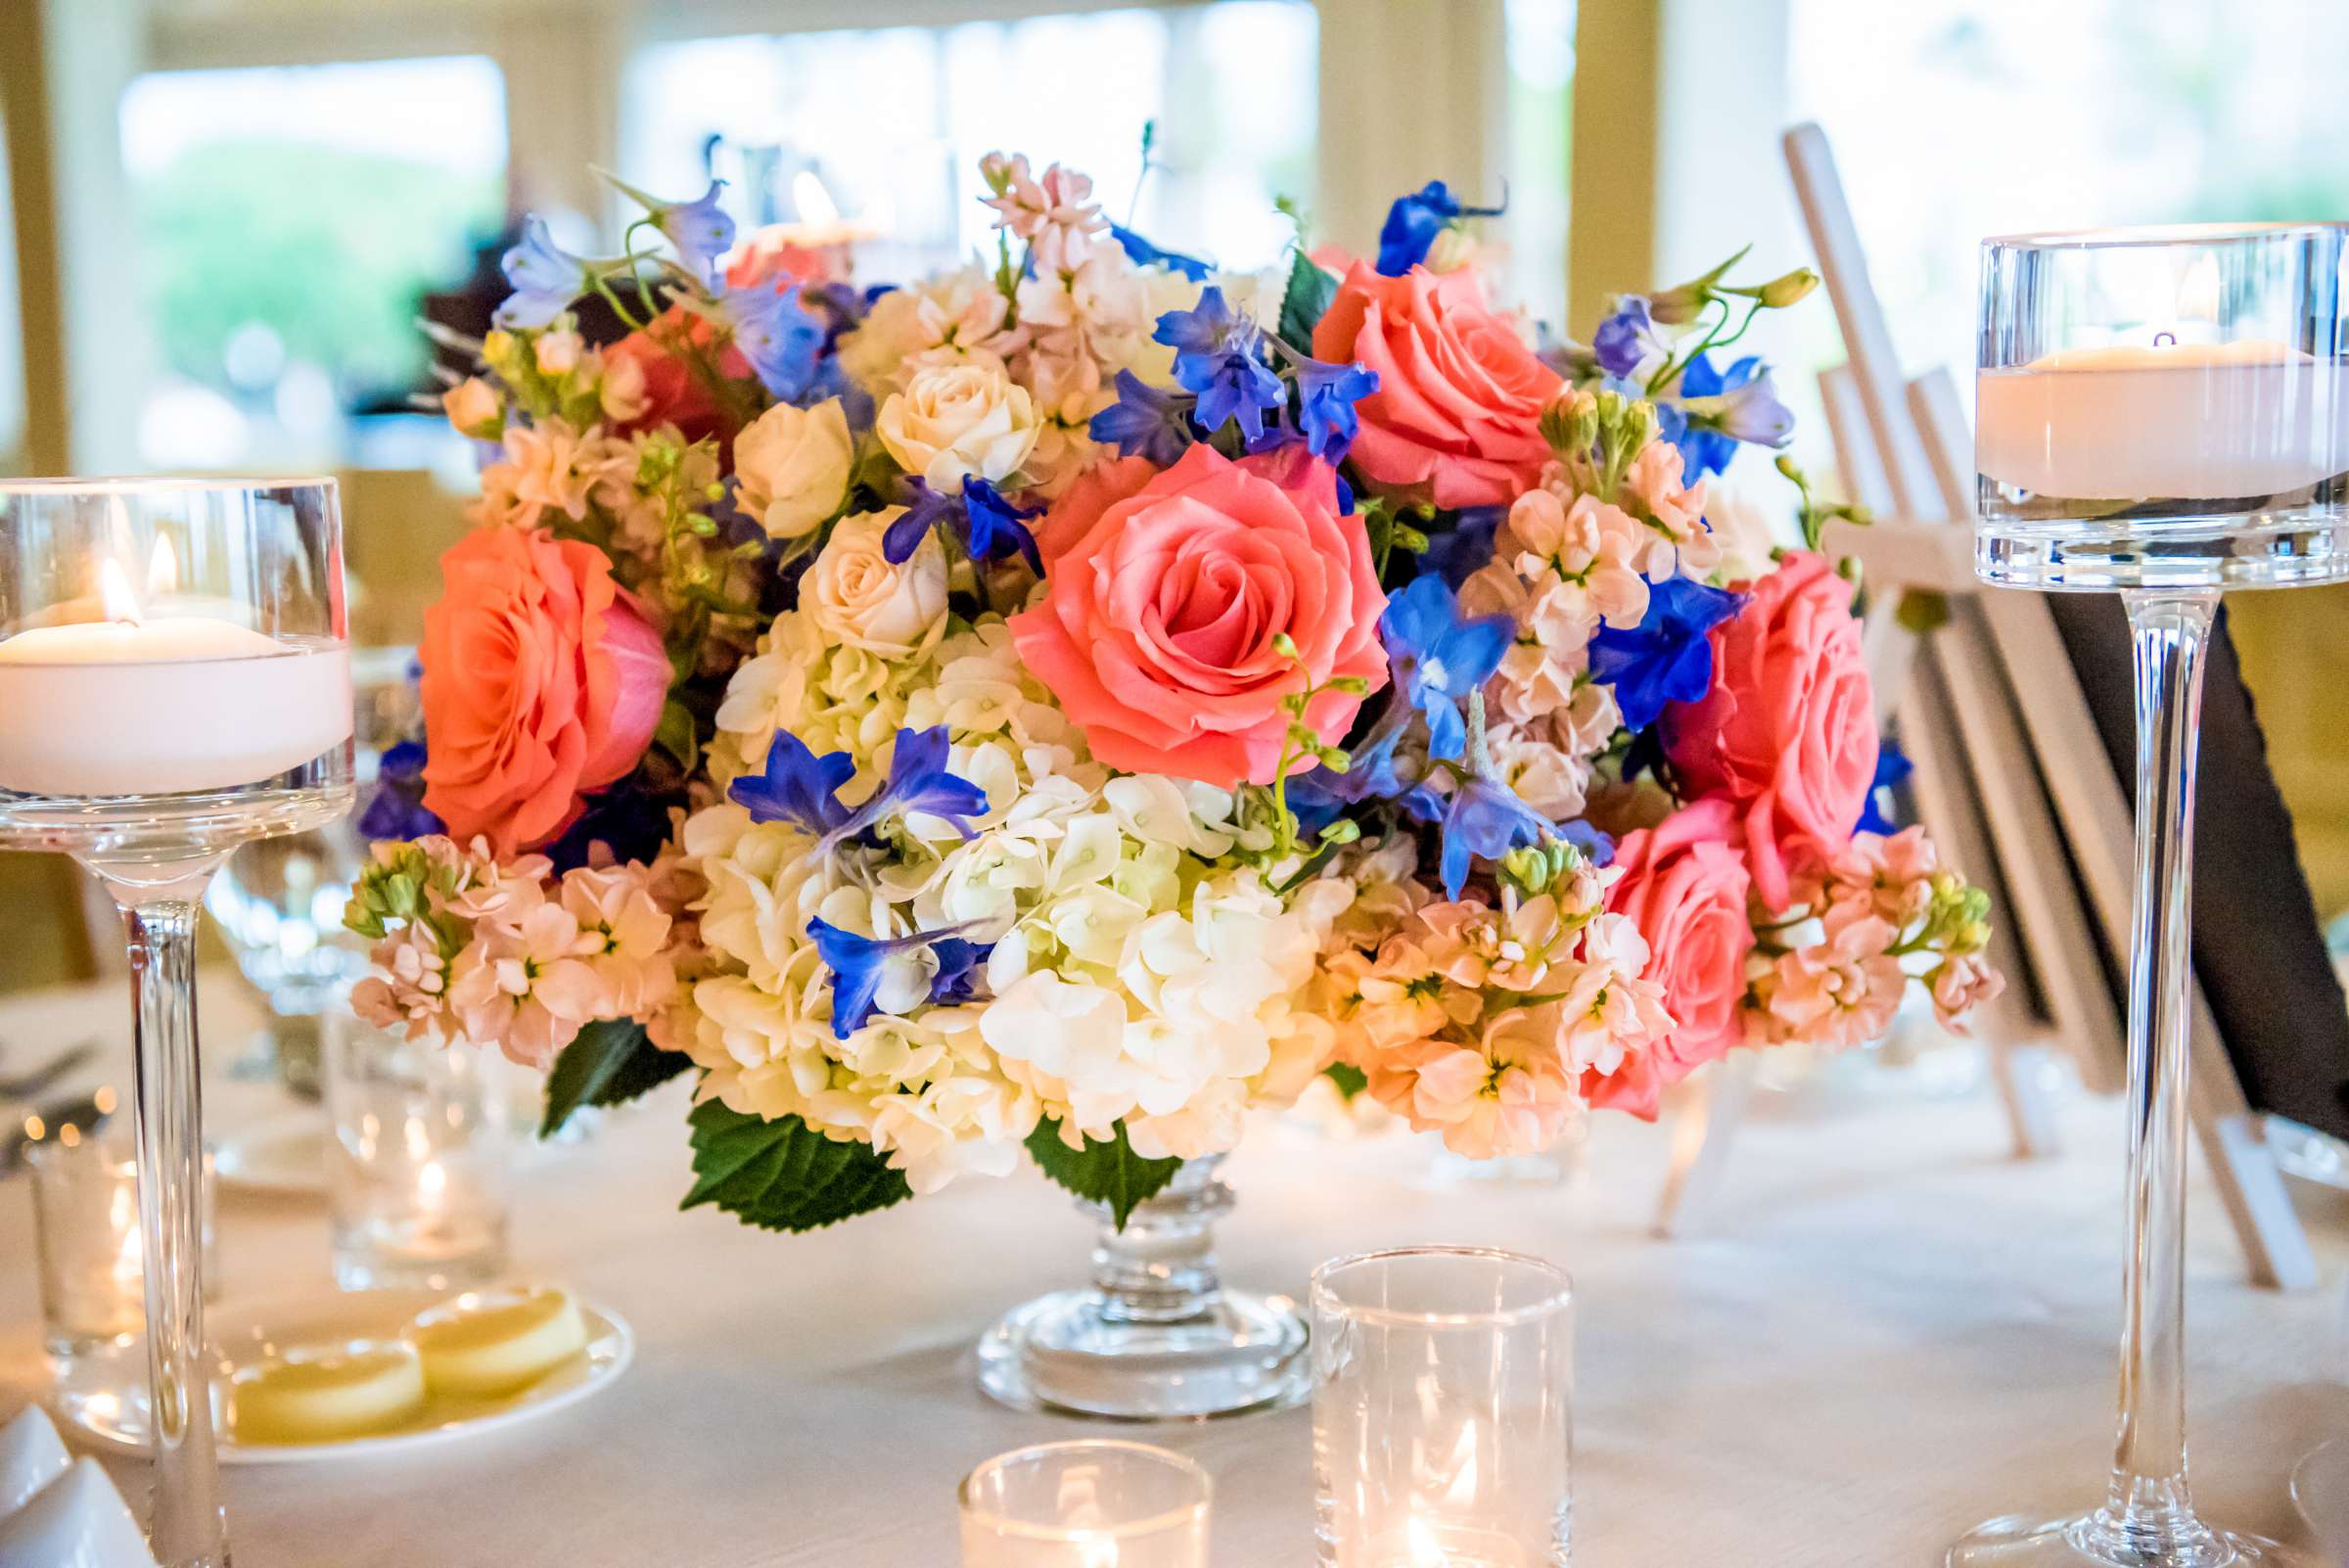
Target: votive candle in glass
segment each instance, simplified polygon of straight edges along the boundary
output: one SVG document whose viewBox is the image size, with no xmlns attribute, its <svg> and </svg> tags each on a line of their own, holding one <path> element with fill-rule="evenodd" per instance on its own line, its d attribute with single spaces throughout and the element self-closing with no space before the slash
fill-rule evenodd
<svg viewBox="0 0 2349 1568">
<path fill-rule="evenodd" d="M 1212 1479 L 1198 1463 L 1169 1451 L 1129 1442 L 1088 1440 L 1044 1444 L 998 1455 L 970 1472 L 959 1489 L 963 1568 L 1206 1568 Z"/>
<path fill-rule="evenodd" d="M 1420 1248 L 1351 1256 L 1323 1264 L 1312 1280 L 1317 1565 L 1321 1568 L 1566 1568 L 1570 1561 L 1572 1358 L 1572 1284 L 1564 1271 L 1542 1260 L 1495 1249 Z"/>
</svg>

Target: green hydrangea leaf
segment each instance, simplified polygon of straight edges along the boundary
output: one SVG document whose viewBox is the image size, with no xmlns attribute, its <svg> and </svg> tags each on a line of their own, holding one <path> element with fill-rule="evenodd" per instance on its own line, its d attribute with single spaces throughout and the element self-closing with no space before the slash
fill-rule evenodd
<svg viewBox="0 0 2349 1568">
<path fill-rule="evenodd" d="M 697 1104 L 690 1118 L 695 1184 L 680 1206 L 684 1210 L 710 1203 L 761 1229 L 798 1232 L 818 1228 L 896 1204 L 913 1195 L 905 1177 L 867 1143 L 835 1141 L 810 1128 L 797 1115 L 769 1121 L 736 1112 L 715 1099 Z"/>
<path fill-rule="evenodd" d="M 1122 1122 L 1116 1127 L 1114 1137 L 1105 1143 L 1086 1140 L 1082 1150 L 1072 1149 L 1062 1140 L 1059 1123 L 1046 1118 L 1027 1139 L 1027 1148 L 1048 1178 L 1080 1198 L 1107 1206 L 1118 1228 L 1122 1230 L 1134 1208 L 1160 1191 L 1171 1181 L 1182 1162 L 1178 1158 L 1144 1159 L 1132 1149 Z"/>
<path fill-rule="evenodd" d="M 1315 326 L 1329 307 L 1337 293 L 1337 280 L 1320 268 L 1300 248 L 1295 254 L 1284 292 L 1278 326 L 1279 337 L 1300 350 L 1310 352 Z"/>
<path fill-rule="evenodd" d="M 606 1021 L 587 1025 L 558 1056 L 546 1082 L 546 1106 L 538 1131 L 539 1138 L 555 1136 L 580 1105 L 609 1106 L 629 1102 L 682 1073 L 690 1064 L 686 1055 L 655 1047 L 642 1025 L 624 1021 Z"/>
</svg>

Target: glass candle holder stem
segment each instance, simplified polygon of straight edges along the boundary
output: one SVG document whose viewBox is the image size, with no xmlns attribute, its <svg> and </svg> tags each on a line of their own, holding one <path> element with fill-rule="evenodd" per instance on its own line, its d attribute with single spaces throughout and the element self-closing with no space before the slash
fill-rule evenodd
<svg viewBox="0 0 2349 1568">
<path fill-rule="evenodd" d="M 2210 1533 L 2192 1513 L 2188 1480 L 2184 1386 L 2184 1233 L 2191 1000 L 2191 884 L 2197 732 L 2206 651 L 2218 604 L 2217 589 L 2135 589 L 2124 594 L 2132 630 L 2137 734 L 2136 811 L 2138 822 L 2128 1031 L 2130 1151 L 2118 1440 L 2107 1514 L 2114 1532 L 2162 1561 L 2187 1560 L 2207 1547 Z"/>
<path fill-rule="evenodd" d="M 160 892 L 108 878 L 109 888 L 123 907 L 135 998 L 136 1128 L 156 1483 L 150 1542 L 160 1562 L 196 1568 L 225 1568 L 228 1561 L 207 1364 L 204 1353 L 202 1256 L 203 1171 L 201 1086 L 194 986 L 198 899 L 217 857 L 192 875 L 195 888 L 167 882 Z"/>
</svg>

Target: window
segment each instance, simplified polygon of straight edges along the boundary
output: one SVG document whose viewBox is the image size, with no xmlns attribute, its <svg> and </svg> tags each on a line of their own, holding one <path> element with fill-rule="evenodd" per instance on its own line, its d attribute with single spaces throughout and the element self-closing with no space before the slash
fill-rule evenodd
<svg viewBox="0 0 2349 1568">
<path fill-rule="evenodd" d="M 460 57 L 316 66 L 160 72 L 136 78 L 120 103 L 121 151 L 132 187 L 145 318 L 157 364 L 138 421 L 141 454 L 156 467 L 288 467 L 349 460 L 368 412 L 396 409 L 423 385 L 428 346 L 414 325 L 423 293 L 465 278 L 476 248 L 494 241 L 504 221 L 506 145 L 503 78 L 486 58 Z"/>
<path fill-rule="evenodd" d="M 1110 11 L 996 23 L 690 40 L 648 46 L 629 64 L 623 91 L 623 174 L 631 183 L 665 196 L 697 193 L 712 171 L 732 182 L 725 201 L 746 224 L 798 218 L 797 175 L 813 171 L 839 208 L 879 233 L 859 260 L 869 277 L 903 277 L 938 268 L 988 243 L 992 214 L 979 205 L 978 160 L 989 151 L 1024 152 L 1040 164 L 1057 161 L 1091 173 L 1106 210 L 1168 248 L 1202 254 L 1232 269 L 1275 263 L 1294 232 L 1272 204 L 1282 195 L 1311 203 L 1315 126 L 1316 16 L 1309 0 L 1223 0 L 1222 4 Z M 1156 121 L 1148 178 L 1141 165 L 1144 125 Z"/>
</svg>

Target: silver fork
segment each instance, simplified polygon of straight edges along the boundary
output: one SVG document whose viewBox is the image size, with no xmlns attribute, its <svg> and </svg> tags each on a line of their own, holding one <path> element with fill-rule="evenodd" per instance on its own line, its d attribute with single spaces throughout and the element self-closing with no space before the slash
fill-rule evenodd
<svg viewBox="0 0 2349 1568">
<path fill-rule="evenodd" d="M 34 1099 L 86 1064 L 97 1052 L 97 1041 L 84 1041 L 66 1050 L 43 1064 L 17 1075 L 0 1078 L 0 1101 Z"/>
</svg>

